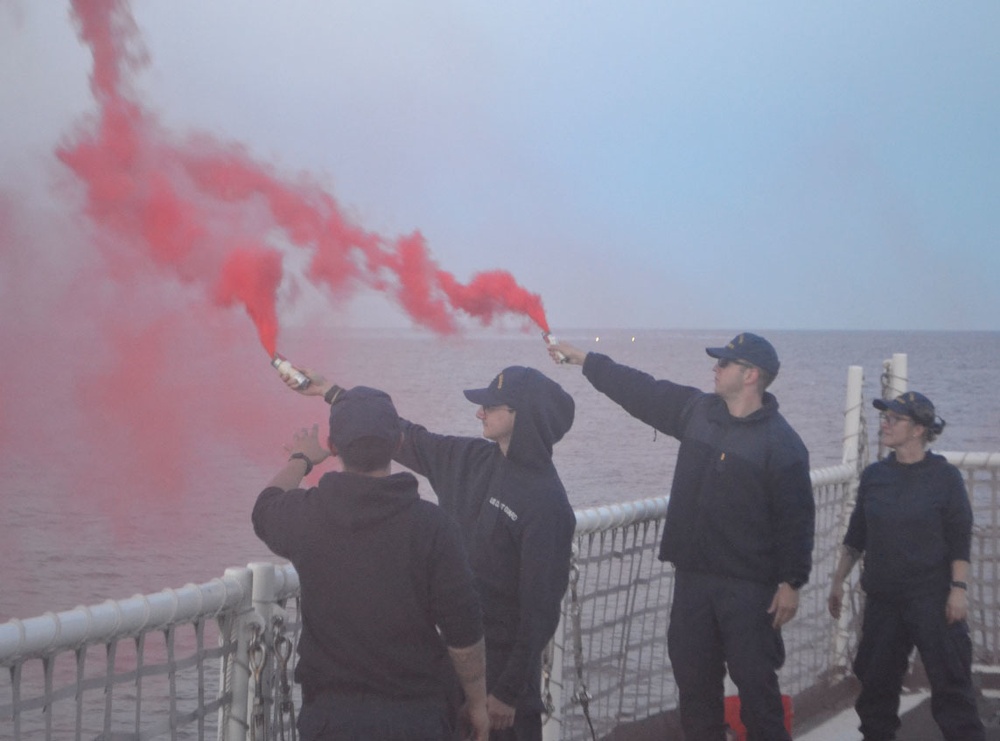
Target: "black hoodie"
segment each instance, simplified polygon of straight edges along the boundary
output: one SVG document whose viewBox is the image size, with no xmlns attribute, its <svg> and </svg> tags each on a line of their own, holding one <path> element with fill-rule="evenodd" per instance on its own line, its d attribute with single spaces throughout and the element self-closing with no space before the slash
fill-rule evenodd
<svg viewBox="0 0 1000 741">
<path fill-rule="evenodd" d="M 406 471 L 382 478 L 335 471 L 324 475 L 316 488 L 286 491 L 268 487 L 258 497 L 252 517 L 256 534 L 276 554 L 292 561 L 300 579 L 303 626 L 295 675 L 307 700 L 322 690 L 346 693 L 369 693 L 388 698 L 444 699 L 448 686 L 446 646 L 467 647 L 482 638 L 480 607 L 460 534 L 452 519 L 435 504 L 419 499 L 416 477 Z"/>
<path fill-rule="evenodd" d="M 551 457 L 553 447 L 571 427 L 575 409 L 572 397 L 553 381 L 534 369 L 517 369 L 524 374 L 512 406 L 516 413 L 511 441 L 506 457 L 496 443 L 484 439 L 433 434 L 419 425 L 403 420 L 404 442 L 396 460 L 428 478 L 442 507 L 453 515 L 463 531 L 483 608 L 484 632 L 488 648 L 487 684 L 489 692 L 508 705 L 542 710 L 539 690 L 541 653 L 558 626 L 562 598 L 567 588 L 575 517 Z"/>
</svg>

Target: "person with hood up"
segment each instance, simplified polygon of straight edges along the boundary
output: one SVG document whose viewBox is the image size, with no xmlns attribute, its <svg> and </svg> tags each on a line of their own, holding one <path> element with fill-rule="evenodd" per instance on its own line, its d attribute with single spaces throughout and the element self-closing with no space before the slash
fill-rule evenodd
<svg viewBox="0 0 1000 741">
<path fill-rule="evenodd" d="M 459 721 L 475 741 L 488 739 L 489 723 L 486 705 L 485 656 L 480 606 L 461 533 L 452 518 L 433 503 L 420 499 L 417 480 L 410 472 L 391 473 L 391 456 L 400 444 L 400 421 L 389 396 L 373 388 L 357 387 L 342 393 L 330 409 L 328 448 L 320 444 L 317 427 L 299 432 L 286 448 L 292 452 L 288 462 L 259 495 L 251 515 L 255 533 L 276 554 L 291 561 L 300 578 L 302 622 L 295 676 L 302 689 L 302 705 L 297 724 L 302 741 L 338 741 L 342 739 L 382 739 L 386 741 L 451 741 L 456 731 L 449 702 L 454 680 L 446 665 L 448 656 L 466 697 Z M 333 453 L 342 459 L 343 471 L 325 473 L 315 488 L 298 488 L 303 477 Z"/>
<path fill-rule="evenodd" d="M 580 365 L 590 383 L 633 416 L 680 441 L 659 556 L 676 567 L 667 642 L 668 651 L 679 692 L 680 720 L 687 740 L 722 741 L 726 735 L 724 680 L 727 671 L 739 690 L 740 717 L 752 741 L 786 741 L 790 738 L 777 676 L 785 657 L 780 628 L 798 612 L 798 592 L 811 572 L 815 514 L 807 448 L 778 410 L 778 400 L 766 390 L 779 371 L 779 357 L 770 342 L 754 333 L 741 333 L 725 346 L 705 348 L 714 360 L 714 393 L 657 379 L 596 352 L 586 353 L 565 342 L 548 347 L 552 360 Z"/>
<path fill-rule="evenodd" d="M 480 406 L 476 414 L 483 427 L 482 438 L 436 434 L 408 420 L 401 420 L 402 442 L 393 459 L 428 479 L 442 507 L 454 517 L 463 532 L 482 605 L 486 653 L 488 704 L 492 741 L 538 741 L 542 738 L 541 654 L 558 626 L 562 600 L 568 585 L 575 516 L 552 460 L 553 448 L 573 426 L 575 400 L 554 381 L 532 367 L 512 366 L 503 369 L 486 388 L 465 390 L 466 399 Z M 338 397 L 341 389 L 308 369 L 300 369 L 311 381 L 305 388 L 297 388 L 293 379 L 285 378 L 288 385 L 307 395 L 323 395 L 328 402 Z"/>
</svg>

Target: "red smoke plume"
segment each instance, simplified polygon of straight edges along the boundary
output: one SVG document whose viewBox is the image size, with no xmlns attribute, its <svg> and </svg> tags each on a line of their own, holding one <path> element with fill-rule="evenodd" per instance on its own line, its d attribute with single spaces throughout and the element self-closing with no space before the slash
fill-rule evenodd
<svg viewBox="0 0 1000 741">
<path fill-rule="evenodd" d="M 217 576 L 224 567 L 257 559 L 265 551 L 247 527 L 246 513 L 254 494 L 286 457 L 279 446 L 307 415 L 323 416 L 313 401 L 280 392 L 260 393 L 261 383 L 280 383 L 261 360 L 248 323 L 234 307 L 247 311 L 269 355 L 277 345 L 279 318 L 275 296 L 297 286 L 286 272 L 287 265 L 306 265 L 301 278 L 337 299 L 361 289 L 387 294 L 422 326 L 451 333 L 467 315 L 487 324 L 506 314 L 545 324 L 541 301 L 502 271 L 482 273 L 464 285 L 435 264 L 420 233 L 388 240 L 351 222 L 327 190 L 307 177 L 281 177 L 238 145 L 203 135 L 180 137 L 168 131 L 132 88 L 133 77 L 149 62 L 125 0 L 77 0 L 71 18 L 94 60 L 89 88 L 97 105 L 62 141 L 53 178 L 49 161 L 25 153 L 24 164 L 0 173 L 0 337 L 6 353 L 0 372 L 0 501 L 6 508 L 0 528 L 0 563 L 31 563 L 38 577 L 31 594 L 0 589 L 0 620 L 157 590 L 181 578 L 198 582 Z M 325 369 L 338 374 L 341 355 L 319 347 Z M 3 114 L 26 122 L 47 112 L 15 108 Z M 141 544 L 141 556 L 130 559 L 121 545 Z M 150 557 L 162 543 L 170 559 Z"/>
<path fill-rule="evenodd" d="M 306 278 L 337 296 L 363 286 L 391 295 L 416 323 L 442 334 L 456 331 L 461 313 L 487 324 L 504 313 L 526 316 L 543 330 L 549 330 L 540 297 L 521 288 L 509 273 L 498 270 L 477 274 L 465 286 L 435 264 L 419 232 L 390 241 L 349 222 L 331 195 L 307 179 L 286 181 L 237 146 L 223 144 L 206 135 L 179 141 L 160 128 L 157 119 L 139 103 L 130 87 L 130 75 L 148 63 L 126 0 L 73 0 L 73 13 L 82 40 L 91 48 L 94 66 L 90 85 L 100 109 L 96 120 L 81 129 L 57 154 L 86 186 L 86 211 L 96 223 L 141 249 L 139 258 L 171 271 L 184 282 L 200 285 L 218 306 L 242 305 L 255 324 L 261 341 L 269 355 L 276 351 L 278 327 L 277 292 L 283 277 L 283 253 L 265 238 L 312 251 Z"/>
</svg>

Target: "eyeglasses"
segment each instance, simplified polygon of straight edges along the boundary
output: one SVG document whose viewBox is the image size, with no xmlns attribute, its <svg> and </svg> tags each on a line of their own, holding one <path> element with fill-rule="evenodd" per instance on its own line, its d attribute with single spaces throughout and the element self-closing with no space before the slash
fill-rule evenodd
<svg viewBox="0 0 1000 741">
<path fill-rule="evenodd" d="M 717 359 L 717 364 L 720 369 L 724 369 L 731 364 L 735 364 L 744 368 L 753 368 L 753 365 L 739 360 L 735 360 L 726 358 Z"/>
<path fill-rule="evenodd" d="M 884 412 L 879 415 L 881 424 L 883 423 L 891 427 L 901 421 L 910 419 L 909 417 L 896 414 L 889 412 Z"/>
</svg>

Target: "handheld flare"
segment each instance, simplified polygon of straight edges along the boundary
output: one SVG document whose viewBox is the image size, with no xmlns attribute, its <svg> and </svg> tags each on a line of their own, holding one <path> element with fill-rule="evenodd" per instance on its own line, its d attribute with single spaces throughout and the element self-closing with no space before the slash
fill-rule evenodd
<svg viewBox="0 0 1000 741">
<path fill-rule="evenodd" d="M 543 332 L 542 336 L 547 345 L 552 346 L 558 344 L 558 340 L 555 336 L 548 332 Z M 556 356 L 559 363 L 565 363 L 569 360 L 562 352 L 556 351 Z"/>
<path fill-rule="evenodd" d="M 272 366 L 284 377 L 288 377 L 294 380 L 296 385 L 294 387 L 297 391 L 306 388 L 310 383 L 309 378 L 299 370 L 292 365 L 288 360 L 276 352 L 271 361 Z"/>
</svg>

